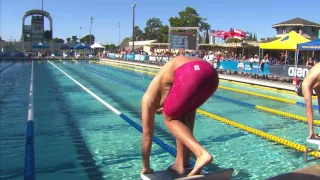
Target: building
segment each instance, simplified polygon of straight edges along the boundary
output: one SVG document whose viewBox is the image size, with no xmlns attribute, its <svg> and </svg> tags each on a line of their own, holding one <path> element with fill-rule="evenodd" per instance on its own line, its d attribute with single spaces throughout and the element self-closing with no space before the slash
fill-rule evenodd
<svg viewBox="0 0 320 180">
<path fill-rule="evenodd" d="M 31 31 L 30 29 L 31 35 L 31 40 L 32 44 L 39 43 L 39 42 L 43 42 L 44 38 L 44 16 L 40 15 L 32 15 L 31 22 Z"/>
<path fill-rule="evenodd" d="M 289 20 L 270 26 L 275 29 L 276 29 L 276 38 L 278 38 L 282 37 L 288 33 L 293 30 L 295 31 L 306 38 L 311 39 L 311 40 L 319 38 L 320 24 L 313 22 L 300 18 L 295 18 L 290 20 Z"/>
<path fill-rule="evenodd" d="M 51 16 L 48 12 L 41 10 L 31 10 L 26 12 L 22 19 L 22 40 L 21 38 L 22 44 L 22 50 L 26 50 L 30 51 L 31 49 L 27 49 L 25 48 L 30 47 L 34 44 L 38 44 L 39 42 L 43 42 L 45 38 L 50 40 L 48 42 L 44 42 L 50 47 L 50 51 L 53 52 L 54 48 L 52 37 L 53 27 L 53 20 Z M 44 17 L 45 17 L 49 20 L 50 26 L 50 30 L 48 34 L 44 30 Z M 25 25 L 25 21 L 27 17 L 28 17 L 31 16 L 31 25 Z M 35 49 L 32 48 L 32 50 L 36 51 L 40 50 L 36 48 Z"/>
</svg>

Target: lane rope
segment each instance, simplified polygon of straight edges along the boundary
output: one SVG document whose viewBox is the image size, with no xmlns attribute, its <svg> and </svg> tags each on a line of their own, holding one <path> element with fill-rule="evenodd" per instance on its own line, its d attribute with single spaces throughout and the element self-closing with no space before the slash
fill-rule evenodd
<svg viewBox="0 0 320 180">
<path fill-rule="evenodd" d="M 14 62 L 1 70 L 0 69 L 0 73 L 4 72 L 4 71 L 14 64 L 16 63 L 16 61 Z"/>
<path fill-rule="evenodd" d="M 296 93 L 292 91 L 280 89 L 269 87 L 267 87 L 259 85 L 251 84 L 242 82 L 232 81 L 233 80 L 220 79 L 220 81 L 232 84 L 235 84 L 244 86 L 258 89 L 263 90 L 265 90 L 280 93 L 294 95 L 296 96 Z M 133 66 L 137 68 L 146 69 L 153 69 L 153 70 L 157 69 L 157 70 L 161 68 L 161 66 L 157 67 L 149 67 L 141 63 L 141 65 L 136 63 L 137 62 L 118 62 L 121 60 L 111 60 L 113 61 L 107 60 L 103 60 L 106 61 L 107 61 L 111 63 L 120 64 L 130 66 L 132 67 Z M 312 96 L 312 98 L 317 99 L 317 96 Z"/>
<path fill-rule="evenodd" d="M 142 133 L 143 129 L 142 128 L 139 124 L 135 122 L 127 116 L 116 109 L 98 96 L 80 83 L 65 72 L 54 64 L 48 60 L 48 62 L 66 76 L 79 86 L 85 91 L 92 96 L 101 103 L 107 108 L 124 120 L 131 125 L 136 129 Z M 152 137 L 153 142 L 174 157 L 176 157 L 177 154 L 176 149 L 165 143 L 159 138 L 155 136 Z M 193 167 L 195 163 L 194 161 L 190 161 L 190 165 Z"/>
<path fill-rule="evenodd" d="M 306 105 L 304 102 L 300 102 L 298 101 L 281 98 L 263 94 L 241 90 L 228 87 L 222 86 L 219 85 L 219 88 L 226 90 L 227 90 L 239 93 L 255 96 L 262 98 L 273 100 L 285 103 L 292 104 L 303 107 L 307 106 Z M 152 72 L 141 70 L 136 69 L 132 68 L 125 67 L 114 65 L 116 67 L 122 68 L 139 72 L 154 75 L 158 74 L 154 72 Z M 319 106 L 317 105 L 312 105 L 313 109 L 319 109 Z M 108 64 L 108 62 L 100 62 L 97 64 Z"/>
<path fill-rule="evenodd" d="M 34 131 L 33 112 L 33 86 L 34 74 L 33 70 L 34 70 L 33 60 L 32 59 L 31 76 L 30 80 L 29 97 L 28 109 L 27 122 L 26 138 L 25 153 L 25 158 L 24 175 L 24 179 L 27 180 L 35 180 L 35 164 L 34 145 Z"/>
<path fill-rule="evenodd" d="M 283 145 L 301 152 L 306 152 L 307 147 L 303 145 L 279 137 L 262 131 L 245 125 L 239 123 L 216 115 L 205 111 L 198 108 L 197 112 L 202 115 L 210 118 L 211 119 L 217 120 L 224 123 L 237 128 L 256 135 L 258 136 L 269 140 Z M 134 86 L 130 84 L 124 82 L 118 79 L 109 77 L 100 73 L 96 72 L 95 74 L 102 76 L 115 81 L 126 86 L 139 90 L 143 92 L 146 90 L 140 87 Z M 320 152 L 309 152 L 309 154 L 316 157 L 320 157 Z"/>
</svg>

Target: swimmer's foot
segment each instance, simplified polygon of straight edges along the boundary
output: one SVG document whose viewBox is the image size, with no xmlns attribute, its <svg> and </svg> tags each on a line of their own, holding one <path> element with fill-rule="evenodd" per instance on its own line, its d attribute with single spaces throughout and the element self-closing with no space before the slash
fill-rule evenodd
<svg viewBox="0 0 320 180">
<path fill-rule="evenodd" d="M 192 171 L 188 174 L 188 178 L 189 176 L 193 176 L 199 174 L 201 172 L 202 168 L 211 163 L 213 159 L 211 155 L 207 152 L 205 152 L 205 153 L 198 157 L 194 167 Z"/>
<path fill-rule="evenodd" d="M 180 175 L 183 175 L 187 173 L 185 169 L 183 168 L 185 167 L 179 167 L 175 164 L 172 165 L 167 169 L 170 170 L 174 171 Z"/>
</svg>

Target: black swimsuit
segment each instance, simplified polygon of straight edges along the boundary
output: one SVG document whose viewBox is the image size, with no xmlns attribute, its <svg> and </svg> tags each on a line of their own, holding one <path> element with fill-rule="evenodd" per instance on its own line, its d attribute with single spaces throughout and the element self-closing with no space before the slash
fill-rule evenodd
<svg viewBox="0 0 320 180">
<path fill-rule="evenodd" d="M 314 62 L 313 61 L 309 62 L 311 61 L 308 61 L 308 65 L 310 66 L 314 66 Z"/>
</svg>

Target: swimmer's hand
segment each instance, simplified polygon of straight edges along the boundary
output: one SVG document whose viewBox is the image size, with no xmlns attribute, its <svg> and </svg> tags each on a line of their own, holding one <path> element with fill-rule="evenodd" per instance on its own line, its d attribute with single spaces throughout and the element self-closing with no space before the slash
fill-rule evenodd
<svg viewBox="0 0 320 180">
<path fill-rule="evenodd" d="M 149 174 L 154 172 L 154 170 L 150 168 L 143 168 L 141 172 L 141 174 Z"/>
<path fill-rule="evenodd" d="M 161 109 L 160 107 L 157 111 L 156 109 L 156 114 L 158 114 L 158 115 L 163 113 L 163 106 Z"/>
</svg>

